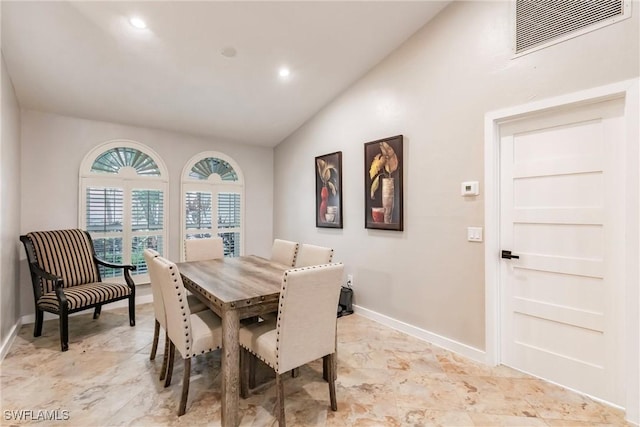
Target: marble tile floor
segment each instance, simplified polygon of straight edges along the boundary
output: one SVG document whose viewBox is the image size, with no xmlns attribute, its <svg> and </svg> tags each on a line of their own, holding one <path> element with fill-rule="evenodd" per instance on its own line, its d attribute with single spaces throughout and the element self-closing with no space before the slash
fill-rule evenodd
<svg viewBox="0 0 640 427">
<path fill-rule="evenodd" d="M 338 412 L 330 411 L 327 383 L 322 380 L 320 361 L 301 368 L 298 378 L 286 377 L 285 384 L 287 425 L 292 426 L 627 426 L 622 411 L 502 366 L 492 369 L 354 314 L 338 319 L 339 363 L 337 386 Z M 176 416 L 181 389 L 182 361 L 177 359 L 172 385 L 166 389 L 158 379 L 162 358 L 160 353 L 154 362 L 149 360 L 154 321 L 151 303 L 137 306 L 137 327 L 128 327 L 127 309 L 103 310 L 100 320 L 93 320 L 91 312 L 69 318 L 70 350 L 64 353 L 59 351 L 58 320 L 46 321 L 41 338 L 32 337 L 33 325 L 24 325 L 4 360 L 0 364 L 0 425 L 90 426 L 215 426 L 220 424 L 220 352 L 197 357 L 193 363 L 187 413 L 181 417 Z M 269 386 L 247 399 L 240 399 L 241 426 L 270 426 L 278 424 L 272 414 L 275 403 L 274 386 Z M 16 420 L 14 414 L 24 413 L 33 420 Z M 57 420 L 37 421 L 45 412 Z"/>
</svg>

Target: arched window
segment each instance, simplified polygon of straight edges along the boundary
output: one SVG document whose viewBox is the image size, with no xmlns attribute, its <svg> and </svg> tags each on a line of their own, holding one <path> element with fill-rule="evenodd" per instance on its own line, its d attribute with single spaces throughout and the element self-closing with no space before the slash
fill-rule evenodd
<svg viewBox="0 0 640 427">
<path fill-rule="evenodd" d="M 240 256 L 243 252 L 244 194 L 244 182 L 242 173 L 235 161 L 226 155 L 215 152 L 205 152 L 195 156 L 186 164 L 182 176 L 182 208 L 181 212 L 182 240 L 218 236 L 223 238 L 225 256 Z M 181 255 L 184 260 L 184 245 L 181 245 Z"/>
<path fill-rule="evenodd" d="M 147 280 L 147 269 L 143 256 L 144 249 L 151 248 L 163 254 L 167 239 L 166 219 L 167 215 L 167 169 L 159 156 L 148 147 L 132 141 L 118 140 L 105 143 L 93 149 L 85 157 L 80 168 L 79 215 L 80 228 L 87 230 L 91 234 L 97 256 L 110 262 L 136 265 L 137 269 L 133 274 L 141 276 L 137 283 Z M 122 272 L 101 267 L 102 277 L 110 277 Z"/>
</svg>

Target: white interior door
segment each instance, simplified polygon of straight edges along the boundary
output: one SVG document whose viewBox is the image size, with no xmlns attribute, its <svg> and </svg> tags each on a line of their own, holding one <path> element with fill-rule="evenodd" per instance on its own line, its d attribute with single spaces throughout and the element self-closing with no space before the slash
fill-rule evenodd
<svg viewBox="0 0 640 427">
<path fill-rule="evenodd" d="M 501 259 L 501 360 L 503 364 L 624 407 L 623 349 L 624 317 L 624 229 L 625 217 L 624 194 L 624 104 L 622 100 L 613 100 L 523 118 L 500 126 L 500 246 L 518 258 Z"/>
</svg>

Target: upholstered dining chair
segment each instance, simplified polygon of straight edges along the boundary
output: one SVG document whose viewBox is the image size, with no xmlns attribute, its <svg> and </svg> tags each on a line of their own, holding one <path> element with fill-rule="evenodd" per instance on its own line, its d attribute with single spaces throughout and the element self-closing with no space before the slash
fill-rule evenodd
<svg viewBox="0 0 640 427">
<path fill-rule="evenodd" d="M 219 259 L 224 257 L 223 239 L 219 237 L 214 237 L 210 238 L 202 238 L 188 239 L 184 241 L 185 247 L 185 261 L 197 261 L 213 259 Z"/>
<path fill-rule="evenodd" d="M 295 268 L 316 265 L 327 264 L 332 262 L 333 254 L 334 250 L 331 248 L 324 247 L 308 244 L 302 244 L 299 248 L 295 263 Z"/>
<path fill-rule="evenodd" d="M 296 268 L 301 267 L 331 263 L 333 256 L 333 249 L 309 244 L 301 244 L 298 249 L 294 261 Z M 276 312 L 271 313 L 266 313 L 260 316 L 265 320 L 269 320 L 276 317 Z M 296 377 L 298 373 L 297 369 L 292 371 L 292 376 Z"/>
<path fill-rule="evenodd" d="M 161 255 L 153 249 L 144 249 L 143 255 L 148 269 L 152 293 L 155 319 L 154 336 L 150 356 L 150 360 L 155 360 L 159 340 L 160 326 L 165 330 L 165 344 L 163 356 L 163 362 L 159 379 L 162 380 L 166 378 L 169 350 L 170 346 L 166 321 L 166 315 L 162 293 L 159 282 L 159 273 L 156 266 L 157 264 L 151 261 Z M 209 309 L 205 305 L 193 295 L 188 295 L 187 300 L 191 312 L 194 313 Z"/>
<path fill-rule="evenodd" d="M 191 312 L 188 304 L 184 303 L 186 292 L 180 273 L 176 264 L 159 256 L 152 259 L 150 263 L 154 263 L 165 307 L 167 327 L 170 345 L 165 387 L 170 386 L 176 347 L 184 361 L 184 369 L 182 391 L 178 412 L 178 416 L 185 415 L 190 379 L 192 357 L 222 348 L 222 330 L 220 318 L 210 310 L 206 310 L 195 313 Z"/>
<path fill-rule="evenodd" d="M 240 330 L 241 359 L 243 364 L 241 371 L 241 395 L 248 396 L 248 386 L 254 381 L 248 376 L 256 371 L 250 364 L 255 363 L 256 356 L 276 372 L 276 415 L 281 427 L 285 425 L 283 374 L 293 369 L 320 358 L 329 360 L 328 367 L 332 371 L 336 364 L 332 362 L 336 352 L 336 309 L 339 297 L 344 266 L 338 263 L 292 269 L 285 272 L 282 282 L 277 319 L 243 326 Z M 328 378 L 331 409 L 336 412 L 335 373 L 329 372 Z"/>
<path fill-rule="evenodd" d="M 280 239 L 274 239 L 270 259 L 281 264 L 293 267 L 295 264 L 299 243 Z"/>
<path fill-rule="evenodd" d="M 334 250 L 331 248 L 307 244 L 301 244 L 298 250 L 295 262 L 295 268 L 309 266 L 327 264 L 332 262 Z M 323 362 L 323 378 L 328 379 L 329 371 L 327 364 L 328 362 L 326 358 Z M 291 371 L 292 377 L 297 377 L 299 372 L 297 368 Z M 264 316 L 267 318 L 272 315 L 270 313 Z"/>
<path fill-rule="evenodd" d="M 271 260 L 289 266 L 293 267 L 298 265 L 299 250 L 300 246 L 299 243 L 275 238 L 272 249 Z M 275 318 L 277 313 L 275 312 L 261 314 L 261 318 L 264 320 L 269 320 Z M 310 252 L 316 252 L 309 249 L 307 258 L 310 258 L 314 255 Z M 330 258 L 328 261 L 321 263 L 319 262 L 314 264 L 321 264 L 330 263 Z M 297 376 L 297 371 L 293 371 L 292 374 Z"/>
</svg>

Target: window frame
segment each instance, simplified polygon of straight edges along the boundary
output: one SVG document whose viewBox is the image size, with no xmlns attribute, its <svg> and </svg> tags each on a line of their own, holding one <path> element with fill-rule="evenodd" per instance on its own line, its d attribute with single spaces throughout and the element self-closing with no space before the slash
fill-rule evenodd
<svg viewBox="0 0 640 427">
<path fill-rule="evenodd" d="M 91 149 L 82 160 L 79 175 L 79 193 L 78 220 L 79 228 L 87 230 L 86 206 L 87 198 L 87 189 L 92 187 L 121 188 L 123 192 L 123 232 L 101 233 L 90 232 L 92 239 L 121 237 L 123 242 L 123 263 L 128 264 L 132 262 L 132 243 L 134 238 L 138 236 L 146 236 L 150 234 L 161 235 L 163 240 L 162 251 L 161 255 L 165 256 L 169 243 L 169 201 L 168 170 L 163 160 L 154 150 L 144 144 L 131 140 L 119 139 L 105 142 Z M 91 170 L 94 163 L 99 157 L 109 150 L 120 147 L 133 149 L 141 152 L 150 157 L 156 164 L 160 173 L 158 176 L 138 175 L 133 168 L 125 167 L 121 168 L 117 174 L 95 172 Z M 163 229 L 156 231 L 134 231 L 132 225 L 132 194 L 134 190 L 160 190 L 163 194 Z M 150 282 L 148 273 L 131 275 L 137 284 Z M 123 275 L 108 279 L 124 283 Z"/>
<path fill-rule="evenodd" d="M 244 255 L 245 239 L 245 188 L 243 172 L 236 161 L 226 154 L 215 151 L 206 151 L 194 155 L 185 165 L 181 174 L 180 207 L 180 236 L 181 240 L 180 259 L 185 261 L 185 253 L 184 242 L 189 234 L 193 234 L 195 230 L 186 228 L 186 192 L 204 192 L 211 193 L 212 198 L 211 233 L 214 238 L 222 233 L 238 233 L 240 248 L 239 252 L 240 256 Z M 218 194 L 227 192 L 240 194 L 240 226 L 235 228 L 220 229 L 218 222 Z M 237 181 L 224 181 L 215 173 L 210 175 L 206 180 L 194 178 L 190 176 L 191 169 L 199 162 L 208 158 L 216 158 L 229 164 L 235 172 L 237 177 Z"/>
</svg>

